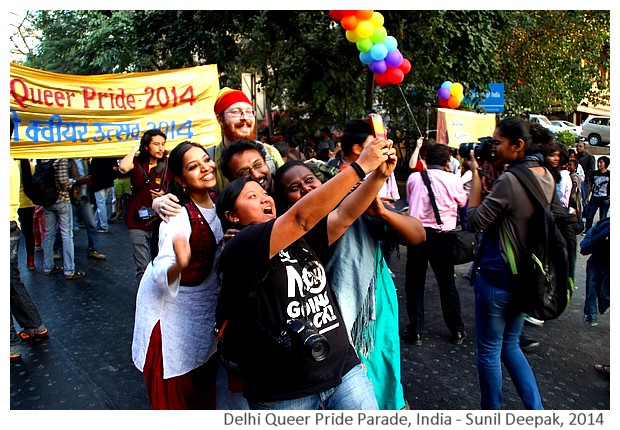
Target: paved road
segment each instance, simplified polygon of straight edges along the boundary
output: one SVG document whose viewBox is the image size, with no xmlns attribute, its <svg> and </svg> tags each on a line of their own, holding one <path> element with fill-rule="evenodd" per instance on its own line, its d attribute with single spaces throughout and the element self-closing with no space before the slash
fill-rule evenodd
<svg viewBox="0 0 620 430">
<path fill-rule="evenodd" d="M 36 270 L 32 272 L 23 267 L 22 276 L 50 331 L 49 337 L 25 345 L 23 359 L 10 365 L 10 410 L 132 410 L 149 409 L 141 373 L 135 369 L 130 358 L 136 288 L 134 284 L 134 269 L 128 237 L 124 224 L 113 224 L 108 234 L 100 234 L 101 242 L 100 251 L 109 257 L 105 262 L 86 260 L 86 234 L 84 228 L 75 233 L 76 268 L 87 271 L 86 278 L 68 282 L 60 275 L 44 276 L 42 272 L 42 252 L 36 255 Z M 545 408 L 558 410 L 590 410 L 610 408 L 610 380 L 594 371 L 593 364 L 610 362 L 610 315 L 601 317 L 599 327 L 592 328 L 582 322 L 586 258 L 580 257 L 577 269 L 577 290 L 568 311 L 557 320 L 547 322 L 543 328 L 527 326 L 528 334 L 541 340 L 541 345 L 528 356 L 539 383 Z M 449 344 L 449 334 L 442 321 L 434 278 L 430 269 L 427 281 L 427 328 L 422 346 L 402 345 L 402 359 L 409 387 L 408 400 L 413 410 L 459 410 L 478 409 L 479 396 L 475 356 L 475 332 L 473 328 L 473 293 L 463 276 L 469 265 L 457 266 L 457 281 L 468 338 L 461 347 Z M 403 288 L 406 248 L 400 247 L 400 259 L 395 254 L 390 265 L 396 276 L 396 282 L 401 302 L 401 327 L 406 325 Z M 523 409 L 510 380 L 505 376 L 505 409 Z M 20 260 L 25 262 L 23 245 Z"/>
</svg>

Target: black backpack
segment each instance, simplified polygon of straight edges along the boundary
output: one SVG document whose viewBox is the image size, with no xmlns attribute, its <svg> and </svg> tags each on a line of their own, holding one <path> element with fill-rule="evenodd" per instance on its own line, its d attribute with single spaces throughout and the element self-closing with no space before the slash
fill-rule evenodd
<svg viewBox="0 0 620 430">
<path fill-rule="evenodd" d="M 56 185 L 54 161 L 53 159 L 51 160 L 38 160 L 34 173 L 32 176 L 32 185 L 29 197 L 35 205 L 45 206 L 49 206 L 53 204 L 58 200 L 59 192 L 58 188 Z"/>
<path fill-rule="evenodd" d="M 548 204 L 542 189 L 528 167 L 517 165 L 508 169 L 519 181 L 530 197 L 535 207 L 535 214 L 530 221 L 527 240 L 523 247 L 524 253 L 521 263 L 517 266 L 512 253 L 512 246 L 506 234 L 505 239 L 510 264 L 513 271 L 513 282 L 520 309 L 528 315 L 541 320 L 557 319 L 568 307 L 574 288 L 571 270 L 575 257 L 569 245 L 576 243 L 576 217 L 569 213 L 562 205 L 554 191 L 552 201 Z"/>
</svg>

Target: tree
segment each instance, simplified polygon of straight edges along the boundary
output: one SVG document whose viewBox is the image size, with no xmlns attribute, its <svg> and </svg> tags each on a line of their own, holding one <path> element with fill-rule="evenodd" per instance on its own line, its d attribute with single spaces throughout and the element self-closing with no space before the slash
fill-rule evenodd
<svg viewBox="0 0 620 430">
<path fill-rule="evenodd" d="M 610 11 L 490 11 L 486 10 L 412 11 L 383 11 L 387 32 L 398 40 L 400 50 L 412 63 L 412 69 L 400 86 L 375 87 L 372 74 L 359 60 L 355 44 L 348 42 L 340 25 L 331 19 L 328 11 L 170 11 L 92 11 L 32 11 L 34 29 L 41 35 L 39 46 L 26 57 L 25 65 L 49 71 L 74 74 L 93 74 L 161 70 L 216 63 L 220 72 L 220 86 L 240 88 L 241 72 L 257 72 L 273 106 L 276 125 L 286 135 L 314 133 L 320 126 L 341 127 L 346 119 L 365 115 L 366 110 L 374 108 L 390 118 L 390 129 L 414 140 L 424 128 L 426 104 L 436 108 L 438 86 L 445 80 L 462 83 L 466 90 L 475 89 L 483 93 L 490 82 L 505 82 L 506 107 L 511 113 L 563 111 L 570 113 L 584 98 L 595 104 L 608 97 L 610 49 Z M 476 100 L 465 108 L 476 109 Z"/>
</svg>

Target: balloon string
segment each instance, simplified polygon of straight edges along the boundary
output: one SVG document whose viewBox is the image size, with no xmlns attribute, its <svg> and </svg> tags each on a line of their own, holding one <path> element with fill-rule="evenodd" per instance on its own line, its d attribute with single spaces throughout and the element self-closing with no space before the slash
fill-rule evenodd
<svg viewBox="0 0 620 430">
<path fill-rule="evenodd" d="M 405 96 L 400 84 L 398 84 L 398 87 L 402 95 L 405 102 L 407 108 L 412 118 L 415 125 L 418 130 L 420 136 L 422 136 L 423 135 L 419 126 L 415 118 L 408 102 Z"/>
</svg>

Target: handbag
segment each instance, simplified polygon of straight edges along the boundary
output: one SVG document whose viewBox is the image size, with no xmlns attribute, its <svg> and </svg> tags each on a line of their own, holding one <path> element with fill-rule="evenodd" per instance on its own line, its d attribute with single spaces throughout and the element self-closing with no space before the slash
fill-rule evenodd
<svg viewBox="0 0 620 430">
<path fill-rule="evenodd" d="M 451 243 L 451 251 L 454 263 L 456 265 L 468 263 L 474 261 L 477 245 L 477 237 L 475 233 L 460 229 L 455 229 L 455 230 L 443 232 L 440 233 Z M 424 183 L 427 188 L 436 220 L 439 225 L 443 224 L 439 213 L 434 194 L 431 187 L 428 172 L 424 170 L 419 173 L 421 173 Z"/>
</svg>

